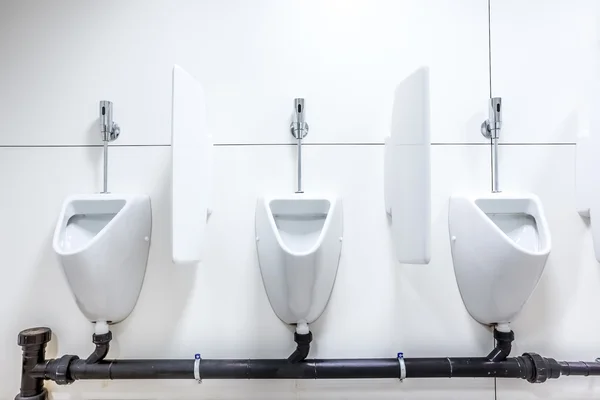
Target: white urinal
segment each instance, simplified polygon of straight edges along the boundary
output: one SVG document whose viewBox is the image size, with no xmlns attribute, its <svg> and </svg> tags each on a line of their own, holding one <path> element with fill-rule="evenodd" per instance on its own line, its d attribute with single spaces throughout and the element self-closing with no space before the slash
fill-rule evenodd
<svg viewBox="0 0 600 400">
<path fill-rule="evenodd" d="M 72 292 L 81 311 L 92 322 L 117 323 L 126 318 L 134 308 L 141 289 L 145 273 L 149 250 L 151 230 L 151 211 L 150 198 L 145 195 L 94 194 L 73 196 L 65 200 L 54 235 L 53 248 L 59 257 Z"/>
<path fill-rule="evenodd" d="M 341 251 L 343 227 L 341 201 L 330 197 L 312 197 L 305 194 L 296 194 L 286 198 L 266 198 L 258 200 L 256 214 L 256 236 L 258 256 L 263 281 L 271 306 L 279 318 L 289 324 L 307 325 L 317 319 L 325 309 L 334 285 Z"/>
<path fill-rule="evenodd" d="M 456 278 L 464 304 L 473 318 L 484 324 L 502 324 L 511 322 L 523 307 L 539 281 L 551 248 L 551 242 L 548 227 L 540 200 L 534 195 L 514 195 L 502 193 L 490 193 L 481 196 L 455 195 L 450 198 L 449 211 L 449 228 L 453 261 Z"/>
</svg>

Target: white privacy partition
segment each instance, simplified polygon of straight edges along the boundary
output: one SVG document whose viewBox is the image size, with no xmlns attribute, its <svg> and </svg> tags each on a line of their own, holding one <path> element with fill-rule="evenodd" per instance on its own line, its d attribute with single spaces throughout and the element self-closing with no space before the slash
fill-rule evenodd
<svg viewBox="0 0 600 400">
<path fill-rule="evenodd" d="M 596 259 L 600 262 L 600 182 L 598 178 L 598 171 L 600 171 L 600 159 L 599 155 L 600 149 L 600 116 L 597 111 L 600 106 L 600 77 L 594 75 L 589 83 L 588 98 L 588 114 L 583 114 L 580 122 L 582 127 L 578 133 L 576 147 L 576 208 L 581 217 L 589 218 L 590 229 L 592 236 L 594 250 Z M 600 58 L 596 57 L 593 64 L 593 69 L 597 71 L 600 66 Z"/>
<path fill-rule="evenodd" d="M 391 136 L 385 139 L 384 165 L 385 207 L 392 220 L 392 238 L 397 258 L 401 263 L 418 264 L 428 264 L 430 259 L 430 227 L 431 223 L 430 186 L 430 150 L 429 73 L 427 68 L 420 68 L 398 85 L 395 92 L 392 116 Z"/>
<path fill-rule="evenodd" d="M 178 66 L 174 66 L 173 73 L 172 136 L 172 237 L 173 259 L 174 263 L 193 263 L 201 261 L 205 242 L 207 220 L 209 213 L 209 204 L 212 185 L 212 165 L 211 156 L 212 142 L 206 127 L 206 115 L 204 91 L 200 83 Z"/>
<path fill-rule="evenodd" d="M 600 261 L 600 185 L 598 179 L 598 171 L 600 171 L 600 157 L 597 156 L 600 149 L 600 131 L 597 130 L 600 125 L 598 123 L 598 117 L 592 117 L 591 132 L 581 135 L 577 140 L 576 153 L 576 206 L 578 212 L 582 217 L 589 218 L 592 237 L 595 255 L 597 260 Z"/>
</svg>

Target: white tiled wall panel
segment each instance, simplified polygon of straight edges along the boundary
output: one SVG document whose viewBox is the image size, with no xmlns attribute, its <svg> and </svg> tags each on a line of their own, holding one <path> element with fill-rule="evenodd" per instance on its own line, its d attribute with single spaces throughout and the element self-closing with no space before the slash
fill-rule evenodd
<svg viewBox="0 0 600 400">
<path fill-rule="evenodd" d="M 275 0 L 252 2 L 239 0 L 223 2 L 198 2 L 180 9 L 177 19 L 178 62 L 203 79 L 207 89 L 209 113 L 217 142 L 234 143 L 288 143 L 294 139 L 282 128 L 288 125 L 294 97 L 306 97 L 307 122 L 312 127 L 306 142 L 382 142 L 389 131 L 393 88 L 422 65 L 431 69 L 432 140 L 442 142 L 479 141 L 477 128 L 485 108 L 485 100 L 489 93 L 489 79 L 487 67 L 487 3 L 480 0 L 463 0 L 452 2 L 441 0 L 313 0 L 298 2 Z M 200 27 L 199 15 L 209 17 Z"/>
<path fill-rule="evenodd" d="M 600 36 L 598 28 L 598 9 L 600 3 L 596 0 L 531 0 L 527 1 L 511 0 L 491 0 L 492 84 L 493 95 L 503 97 L 504 123 L 503 141 L 518 143 L 554 143 L 575 142 L 578 134 L 586 125 L 590 112 L 598 112 L 588 109 L 592 79 L 597 79 L 600 48 Z"/>
<path fill-rule="evenodd" d="M 0 48 L 5 61 L 0 79 L 0 117 L 4 122 L 0 144 L 20 145 L 43 144 L 97 144 L 100 139 L 94 126 L 100 99 L 113 100 L 115 117 L 124 134 L 115 144 L 170 144 L 171 66 L 179 63 L 202 82 L 206 90 L 209 124 L 216 143 L 292 143 L 289 127 L 294 97 L 306 97 L 307 119 L 312 129 L 306 142 L 382 143 L 389 131 L 393 94 L 396 85 L 422 65 L 431 68 L 432 140 L 441 142 L 482 141 L 477 129 L 484 115 L 489 83 L 487 63 L 487 6 L 484 0 L 463 0 L 451 2 L 444 0 L 349 0 L 173 1 L 111 0 L 90 4 L 76 0 L 36 1 L 23 2 L 7 0 L 0 15 Z"/>
<path fill-rule="evenodd" d="M 173 5 L 167 1 L 122 1 L 82 2 L 77 0 L 27 1 L 2 0 L 0 15 L 0 43 L 2 66 L 0 77 L 0 119 L 5 120 L 0 135 L 0 145 L 21 145 L 98 144 L 101 140 L 97 128 L 98 100 L 110 100 L 115 103 L 114 116 L 123 130 L 117 144 L 170 144 L 171 72 L 175 55 L 171 18 Z"/>
</svg>

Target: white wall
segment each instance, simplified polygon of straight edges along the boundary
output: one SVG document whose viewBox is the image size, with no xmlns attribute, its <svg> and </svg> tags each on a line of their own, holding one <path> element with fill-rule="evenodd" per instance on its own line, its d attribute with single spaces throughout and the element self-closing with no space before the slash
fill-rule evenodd
<svg viewBox="0 0 600 400">
<path fill-rule="evenodd" d="M 47 356 L 69 353 L 84 356 L 91 351 L 91 325 L 78 311 L 50 244 L 60 204 L 67 194 L 97 192 L 101 184 L 101 152 L 96 124 L 98 100 L 112 99 L 122 134 L 110 153 L 110 191 L 144 192 L 152 196 L 153 230 L 150 260 L 139 301 L 131 317 L 115 327 L 110 357 L 187 358 L 200 351 L 206 358 L 285 357 L 293 350 L 292 331 L 273 314 L 262 286 L 253 240 L 255 199 L 264 193 L 293 191 L 295 154 L 288 126 L 293 97 L 306 97 L 310 132 L 305 153 L 305 191 L 337 191 L 344 200 L 345 240 L 336 285 L 326 313 L 312 326 L 315 337 L 311 357 L 389 357 L 402 350 L 408 356 L 485 356 L 493 344 L 491 332 L 471 319 L 464 308 L 454 278 L 447 233 L 447 200 L 452 191 L 488 191 L 489 150 L 479 132 L 489 94 L 488 5 L 486 0 L 433 0 L 189 1 L 12 1 L 3 1 L 0 22 L 0 182 L 5 190 L 0 199 L 0 292 L 6 306 L 0 308 L 0 399 L 11 398 L 18 392 L 20 356 L 15 337 L 20 329 L 38 325 L 50 326 L 55 334 Z M 502 188 L 536 192 L 543 200 L 551 230 L 554 248 L 540 284 L 515 324 L 515 355 L 528 350 L 563 359 L 595 359 L 600 351 L 596 335 L 600 322 L 594 306 L 600 302 L 600 271 L 594 257 L 588 228 L 574 210 L 575 139 L 585 117 L 586 84 L 598 46 L 594 0 L 518 2 L 492 2 L 492 92 L 505 99 L 505 128 L 501 153 Z M 431 68 L 432 182 L 432 262 L 428 267 L 396 264 L 383 203 L 383 138 L 389 130 L 394 87 L 420 66 Z M 209 126 L 215 138 L 215 204 L 209 227 L 209 251 L 206 262 L 194 267 L 173 266 L 170 260 L 170 127 L 171 67 L 177 62 L 203 82 L 207 94 Z M 78 382 L 68 387 L 50 386 L 56 399 L 284 398 L 297 399 L 429 398 L 494 399 L 496 383 L 490 379 L 394 381 L 203 382 Z M 497 398 L 600 398 L 600 379 L 565 379 L 537 386 L 515 381 L 498 381 Z M 550 100 L 550 110 L 539 100 Z"/>
</svg>

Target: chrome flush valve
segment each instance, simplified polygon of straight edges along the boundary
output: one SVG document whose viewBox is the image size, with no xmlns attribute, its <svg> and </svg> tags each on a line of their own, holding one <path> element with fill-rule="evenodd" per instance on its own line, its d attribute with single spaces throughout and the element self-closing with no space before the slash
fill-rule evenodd
<svg viewBox="0 0 600 400">
<path fill-rule="evenodd" d="M 294 111 L 293 120 L 290 127 L 292 135 L 297 139 L 300 140 L 306 137 L 308 133 L 309 127 L 305 120 L 304 98 L 296 98 L 294 101 Z"/>
<path fill-rule="evenodd" d="M 489 118 L 482 123 L 481 127 L 481 131 L 484 137 L 490 140 L 491 146 L 491 173 L 492 183 L 491 187 L 494 194 L 500 192 L 499 185 L 498 168 L 498 145 L 502 123 L 502 102 L 500 97 L 495 97 L 490 99 L 489 106 Z"/>
<path fill-rule="evenodd" d="M 113 120 L 113 111 L 112 109 L 113 103 L 109 101 L 100 101 L 99 107 L 100 115 L 100 125 L 103 142 L 110 142 L 115 140 L 119 137 L 120 129 L 118 125 Z"/>
<path fill-rule="evenodd" d="M 110 101 L 99 101 L 99 109 L 100 127 L 104 150 L 104 164 L 103 185 L 103 189 L 102 193 L 109 193 L 107 188 L 108 172 L 108 143 L 117 139 L 120 134 L 120 128 L 113 120 L 113 103 Z"/>
<path fill-rule="evenodd" d="M 500 131 L 502 126 L 502 116 L 501 103 L 502 101 L 500 97 L 495 97 L 490 99 L 489 110 L 489 118 L 482 123 L 481 127 L 481 131 L 484 137 L 488 139 L 498 139 L 500 135 Z"/>
<path fill-rule="evenodd" d="M 292 135 L 297 139 L 297 188 L 296 193 L 303 193 L 302 180 L 302 140 L 307 136 L 309 127 L 305 120 L 305 113 L 304 98 L 296 98 L 294 101 L 294 110 L 293 119 L 290 128 Z"/>
</svg>

